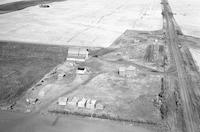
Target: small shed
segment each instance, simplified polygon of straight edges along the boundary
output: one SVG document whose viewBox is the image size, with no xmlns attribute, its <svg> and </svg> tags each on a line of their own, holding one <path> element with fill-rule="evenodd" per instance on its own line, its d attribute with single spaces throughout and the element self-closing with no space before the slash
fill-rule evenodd
<svg viewBox="0 0 200 132">
<path fill-rule="evenodd" d="M 136 69 L 136 67 L 132 66 L 130 66 L 125 70 L 130 71 L 135 71 Z"/>
<path fill-rule="evenodd" d="M 70 48 L 69 47 L 68 52 L 67 60 L 72 61 L 85 61 L 88 57 L 88 53 L 89 55 L 88 49 L 84 48 Z"/>
<path fill-rule="evenodd" d="M 77 97 L 73 97 L 70 101 L 69 99 L 67 103 L 72 106 L 77 106 L 78 100 L 79 102 L 79 98 Z"/>
<path fill-rule="evenodd" d="M 85 67 L 77 67 L 77 69 L 76 73 L 79 74 L 85 74 L 87 72 L 87 68 Z"/>
<path fill-rule="evenodd" d="M 118 75 L 119 74 L 121 76 L 125 77 L 126 75 L 126 68 L 124 67 L 119 67 Z"/>
<path fill-rule="evenodd" d="M 68 98 L 66 97 L 60 97 L 58 100 L 58 105 L 66 105 L 68 100 Z"/>
<path fill-rule="evenodd" d="M 119 67 L 119 71 L 118 72 L 120 76 L 125 77 L 132 77 L 136 76 L 136 68 L 132 66 L 128 66 L 130 67 Z"/>
<path fill-rule="evenodd" d="M 88 99 L 86 104 L 86 108 L 94 110 L 95 108 L 96 103 L 97 101 L 93 99 Z"/>
<path fill-rule="evenodd" d="M 136 76 L 136 68 L 132 66 L 129 66 L 126 70 L 126 76 L 128 77 L 132 77 Z"/>
<path fill-rule="evenodd" d="M 85 108 L 86 104 L 86 101 L 88 101 L 84 98 L 82 98 L 78 103 L 78 107 L 83 108 Z"/>
</svg>

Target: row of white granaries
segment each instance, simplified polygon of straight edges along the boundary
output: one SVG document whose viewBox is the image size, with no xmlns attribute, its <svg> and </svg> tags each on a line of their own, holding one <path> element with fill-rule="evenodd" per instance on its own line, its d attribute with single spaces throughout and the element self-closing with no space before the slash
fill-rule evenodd
<svg viewBox="0 0 200 132">
<path fill-rule="evenodd" d="M 99 102 L 98 101 L 94 99 L 90 99 L 75 97 L 60 97 L 58 100 L 57 104 L 61 106 L 69 106 L 73 107 L 84 108 L 92 110 L 102 110 L 104 109 L 104 105 Z"/>
</svg>

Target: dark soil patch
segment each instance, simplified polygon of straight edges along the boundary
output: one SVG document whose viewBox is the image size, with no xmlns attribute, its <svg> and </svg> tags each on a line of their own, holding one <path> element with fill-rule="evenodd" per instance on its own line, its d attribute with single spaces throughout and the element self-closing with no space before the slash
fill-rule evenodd
<svg viewBox="0 0 200 132">
<path fill-rule="evenodd" d="M 31 1 L 20 1 L 9 3 L 4 4 L 0 5 L 0 14 L 3 14 L 19 10 L 25 9 L 25 8 L 41 4 L 42 4 L 46 3 L 44 4 L 55 2 L 64 1 L 66 0 L 33 0 Z"/>
<path fill-rule="evenodd" d="M 7 43 L 9 42 L 0 42 L 0 76 L 0 104 L 5 103 L 5 104 L 9 103 L 9 104 L 14 102 L 28 89 L 38 81 L 46 74 L 57 65 L 62 62 L 66 58 L 67 54 L 67 47 L 59 46 L 42 45 L 26 44 L 21 44 L 13 42 Z"/>
</svg>

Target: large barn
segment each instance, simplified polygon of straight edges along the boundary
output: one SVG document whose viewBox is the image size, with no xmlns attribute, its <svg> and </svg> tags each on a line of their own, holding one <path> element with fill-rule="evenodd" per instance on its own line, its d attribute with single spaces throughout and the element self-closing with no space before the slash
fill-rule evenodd
<svg viewBox="0 0 200 132">
<path fill-rule="evenodd" d="M 69 48 L 68 53 L 67 60 L 72 61 L 81 61 L 81 62 L 85 61 L 88 57 L 88 49 L 82 48 Z"/>
</svg>

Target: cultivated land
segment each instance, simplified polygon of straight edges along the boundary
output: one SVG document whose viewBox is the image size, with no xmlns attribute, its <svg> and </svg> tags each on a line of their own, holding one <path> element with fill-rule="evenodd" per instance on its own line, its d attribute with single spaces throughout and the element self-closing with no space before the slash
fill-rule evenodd
<svg viewBox="0 0 200 132">
<path fill-rule="evenodd" d="M 200 106 L 199 102 L 200 95 L 199 82 L 200 78 L 198 64 L 200 39 L 196 37 L 186 36 L 195 31 L 192 27 L 190 31 L 183 27 L 184 22 L 178 24 L 182 17 L 177 18 L 177 14 L 173 12 L 175 7 L 179 7 L 176 2 L 164 0 L 160 1 L 153 0 L 149 1 L 114 1 L 110 0 L 106 1 L 74 0 L 56 2 L 48 0 L 47 2 L 50 7 L 46 8 L 39 7 L 40 1 L 35 1 L 35 4 L 28 3 L 24 10 L 6 10 L 12 8 L 12 4 L 0 6 L 2 22 L 1 41 L 1 53 L 0 68 L 2 69 L 1 94 L 1 110 L 0 114 L 1 118 L 0 129 L 2 131 L 58 131 L 120 131 L 163 132 L 198 132 L 200 129 Z M 65 59 L 73 56 L 70 48 L 88 48 L 89 58 L 82 62 Z M 91 100 L 96 101 L 95 109 L 90 103 Z M 79 70 L 84 67 L 87 68 L 85 72 Z M 172 2 L 172 11 L 170 6 Z M 35 42 L 35 44 L 31 43 L 26 42 Z M 162 21 L 161 11 L 163 16 Z M 11 20 L 16 20 L 15 23 Z M 183 2 L 182 5 L 187 4 Z"/>
<path fill-rule="evenodd" d="M 119 1 L 111 0 L 70 0 L 64 1 L 50 3 L 50 8 L 41 8 L 38 6 L 34 6 L 18 11 L 0 15 L 0 39 L 3 40 L 22 41 L 34 43 L 38 43 L 58 45 L 68 45 L 100 47 L 107 47 L 112 44 L 114 40 L 115 40 L 127 29 L 154 30 L 158 30 L 162 28 L 162 17 L 160 13 L 160 5 L 158 1 L 154 0 L 135 1 L 125 0 L 117 0 Z"/>
</svg>

